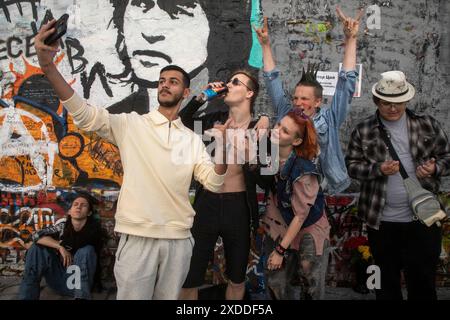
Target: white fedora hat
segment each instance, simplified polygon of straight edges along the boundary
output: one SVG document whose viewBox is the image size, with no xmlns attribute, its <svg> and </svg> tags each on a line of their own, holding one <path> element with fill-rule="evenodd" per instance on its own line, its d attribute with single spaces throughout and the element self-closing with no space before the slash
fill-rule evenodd
<svg viewBox="0 0 450 320">
<path fill-rule="evenodd" d="M 404 73 L 400 71 L 389 71 L 381 74 L 381 78 L 378 82 L 373 85 L 372 90 L 372 94 L 377 97 L 381 99 L 389 102 L 398 103 L 405 102 L 410 100 L 414 97 L 415 93 L 415 89 L 410 83 L 406 81 L 406 77 Z"/>
</svg>

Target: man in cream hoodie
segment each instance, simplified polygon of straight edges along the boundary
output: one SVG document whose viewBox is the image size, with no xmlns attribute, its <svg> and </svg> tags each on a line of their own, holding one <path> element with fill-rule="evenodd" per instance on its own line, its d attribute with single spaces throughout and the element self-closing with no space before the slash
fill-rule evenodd
<svg viewBox="0 0 450 320">
<path fill-rule="evenodd" d="M 59 50 L 57 42 L 49 46 L 43 42 L 55 29 L 53 20 L 41 28 L 35 39 L 35 46 L 40 66 L 67 110 L 73 116 L 75 124 L 82 130 L 93 131 L 118 146 L 124 170 L 124 176 L 117 207 L 115 231 L 120 232 L 121 236 L 117 251 L 114 271 L 118 288 L 117 299 L 176 299 L 187 274 L 193 246 L 193 240 L 190 231 L 195 213 L 189 201 L 188 193 L 192 176 L 210 190 L 216 192 L 223 185 L 227 164 L 213 164 L 200 137 L 184 126 L 179 118 L 178 113 L 182 100 L 189 95 L 190 76 L 178 66 L 167 66 L 161 70 L 158 91 L 159 107 L 144 116 L 135 113 L 109 114 L 106 109 L 89 105 L 80 97 L 73 90 L 58 71 L 53 61 L 56 54 Z M 217 132 L 223 136 L 229 122 L 219 126 Z"/>
</svg>

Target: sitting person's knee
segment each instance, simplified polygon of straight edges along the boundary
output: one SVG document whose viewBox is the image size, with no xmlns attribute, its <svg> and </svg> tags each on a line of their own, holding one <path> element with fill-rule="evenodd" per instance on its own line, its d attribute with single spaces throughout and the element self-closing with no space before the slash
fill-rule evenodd
<svg viewBox="0 0 450 320">
<path fill-rule="evenodd" d="M 76 251 L 84 254 L 91 254 L 96 253 L 95 250 L 94 246 L 90 245 L 86 245 L 86 246 L 80 248 Z"/>
<path fill-rule="evenodd" d="M 46 254 L 49 248 L 36 243 L 34 243 L 27 249 L 26 254 L 26 256 L 39 255 Z"/>
<path fill-rule="evenodd" d="M 92 245 L 87 245 L 85 246 L 80 248 L 76 251 L 75 256 L 76 258 L 93 259 L 97 259 L 97 257 L 95 249 Z"/>
</svg>

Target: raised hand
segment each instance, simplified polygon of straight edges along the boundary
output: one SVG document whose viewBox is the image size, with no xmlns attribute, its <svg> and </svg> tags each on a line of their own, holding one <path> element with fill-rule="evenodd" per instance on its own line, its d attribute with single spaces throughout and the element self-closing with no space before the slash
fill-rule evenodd
<svg viewBox="0 0 450 320">
<path fill-rule="evenodd" d="M 270 120 L 268 116 L 264 115 L 260 117 L 260 118 L 254 127 L 253 130 L 256 131 L 257 136 L 256 136 L 258 140 L 262 135 L 269 133 L 268 132 L 268 131 L 270 128 Z"/>
<path fill-rule="evenodd" d="M 265 17 L 263 19 L 263 27 L 261 28 L 257 28 L 253 27 L 256 33 L 261 46 L 269 45 L 270 43 L 269 33 L 268 28 L 268 19 L 269 18 Z"/>
<path fill-rule="evenodd" d="M 53 19 L 46 24 L 42 26 L 38 33 L 34 39 L 34 44 L 40 66 L 42 68 L 48 67 L 53 64 L 53 60 L 56 54 L 59 50 L 59 41 L 57 41 L 51 45 L 46 45 L 44 42 L 45 39 L 52 34 L 55 30 L 54 26 L 57 20 Z"/>
<path fill-rule="evenodd" d="M 226 142 L 227 131 L 233 118 L 229 118 L 224 124 L 215 124 L 213 128 L 209 130 L 214 137 L 216 142 L 216 146 L 215 159 L 216 166 L 219 165 L 226 164 L 227 140 Z M 220 171 L 216 170 L 219 174 L 223 174 L 226 170 L 226 166 L 224 167 L 220 167 L 219 170 Z"/>
<path fill-rule="evenodd" d="M 359 30 L 359 24 L 362 17 L 364 13 L 363 9 L 359 9 L 359 10 L 355 19 L 345 16 L 345 15 L 342 11 L 338 5 L 336 8 L 337 15 L 340 21 L 342 22 L 343 26 L 344 33 L 347 39 L 352 38 L 356 38 Z"/>
<path fill-rule="evenodd" d="M 208 83 L 208 85 L 204 87 L 204 89 L 213 88 L 221 88 L 225 86 L 226 84 L 223 82 L 210 82 L 212 83 Z"/>
<path fill-rule="evenodd" d="M 232 118 L 229 118 L 223 125 L 221 124 L 216 124 L 215 123 L 214 128 L 216 131 L 216 138 L 221 139 L 219 138 L 223 139 L 224 145 L 226 144 L 226 131 L 229 127 L 232 120 Z"/>
<path fill-rule="evenodd" d="M 209 88 L 215 89 L 219 89 L 224 87 L 227 85 L 223 82 L 210 82 L 212 83 L 207 83 L 209 84 L 202 89 L 205 90 Z M 203 92 L 202 92 L 197 95 L 196 100 L 202 102 L 206 102 L 208 99 Z M 216 97 L 224 97 L 225 95 L 225 93 L 221 94 Z"/>
</svg>

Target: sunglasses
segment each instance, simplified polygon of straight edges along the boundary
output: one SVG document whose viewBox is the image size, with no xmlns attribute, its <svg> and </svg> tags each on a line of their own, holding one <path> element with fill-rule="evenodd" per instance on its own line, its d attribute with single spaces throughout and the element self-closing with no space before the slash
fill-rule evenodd
<svg viewBox="0 0 450 320">
<path fill-rule="evenodd" d="M 254 91 L 250 88 L 240 80 L 237 78 L 233 78 L 232 80 L 228 80 L 227 83 L 230 83 L 230 81 L 233 86 L 235 86 L 242 85 L 246 87 L 249 91 Z"/>
</svg>

